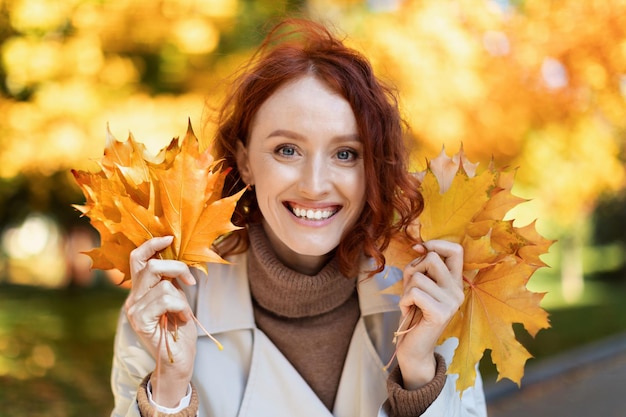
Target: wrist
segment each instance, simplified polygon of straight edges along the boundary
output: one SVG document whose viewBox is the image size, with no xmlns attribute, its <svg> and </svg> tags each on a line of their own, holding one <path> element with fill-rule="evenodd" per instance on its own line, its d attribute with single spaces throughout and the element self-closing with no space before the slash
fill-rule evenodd
<svg viewBox="0 0 626 417">
<path fill-rule="evenodd" d="M 161 372 L 153 372 L 149 380 L 151 386 L 152 398 L 154 402 L 164 407 L 170 408 L 175 407 L 179 404 L 181 399 L 188 395 L 188 388 L 190 383 L 191 377 L 180 376 L 176 377 L 165 375 Z"/>
<path fill-rule="evenodd" d="M 434 354 L 429 357 L 418 360 L 413 360 L 403 363 L 399 361 L 399 366 L 401 371 L 403 387 L 408 390 L 416 390 L 430 383 L 435 378 L 437 367 L 437 362 Z"/>
<path fill-rule="evenodd" d="M 188 394 L 182 398 L 177 407 L 166 407 L 157 403 L 152 396 L 152 391 L 150 380 L 152 374 L 148 374 L 142 381 L 137 391 L 137 405 L 142 416 L 156 416 L 185 417 L 198 417 L 198 396 L 192 384 L 188 384 Z"/>
</svg>

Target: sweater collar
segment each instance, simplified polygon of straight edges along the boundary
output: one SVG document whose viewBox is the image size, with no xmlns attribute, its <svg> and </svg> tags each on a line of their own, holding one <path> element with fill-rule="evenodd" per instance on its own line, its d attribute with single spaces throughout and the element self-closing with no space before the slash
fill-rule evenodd
<svg viewBox="0 0 626 417">
<path fill-rule="evenodd" d="M 356 278 L 348 278 L 341 274 L 336 256 L 331 259 L 318 274 L 312 276 L 299 273 L 285 266 L 276 256 L 261 224 L 249 225 L 249 231 L 250 248 L 247 268 L 251 294 L 257 303 L 265 309 L 283 317 L 295 318 L 315 316 L 331 311 L 346 302 L 355 291 L 356 283 Z"/>
</svg>

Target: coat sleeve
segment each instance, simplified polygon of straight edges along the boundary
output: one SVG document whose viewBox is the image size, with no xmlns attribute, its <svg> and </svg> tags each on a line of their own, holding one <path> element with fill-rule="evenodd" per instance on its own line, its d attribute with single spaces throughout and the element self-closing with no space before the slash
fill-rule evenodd
<svg viewBox="0 0 626 417">
<path fill-rule="evenodd" d="M 119 317 L 114 344 L 114 352 L 111 377 L 111 385 L 114 398 L 114 408 L 110 417 L 140 417 L 136 399 L 137 390 L 145 376 L 154 370 L 155 362 L 140 342 L 130 325 L 122 308 Z"/>
<path fill-rule="evenodd" d="M 477 365 L 476 367 L 476 377 L 474 386 L 467 389 L 461 395 L 456 390 L 456 385 L 457 375 L 448 375 L 444 386 L 440 394 L 421 417 L 487 417 L 487 411 L 482 379 Z M 447 340 L 436 349 L 445 359 L 448 365 L 451 362 L 455 349 L 458 344 L 458 340 L 455 337 Z"/>
<path fill-rule="evenodd" d="M 486 405 L 482 385 L 482 381 L 479 374 L 477 374 L 476 384 L 472 387 L 464 391 L 462 397 L 456 390 L 456 379 L 448 375 L 447 379 L 442 391 L 438 397 L 424 413 L 421 417 L 487 417 Z"/>
<path fill-rule="evenodd" d="M 456 381 L 459 376 L 453 375 L 447 375 L 445 384 L 439 395 L 431 404 L 421 416 L 424 417 L 487 417 L 487 411 L 482 379 L 479 370 L 476 368 L 476 378 L 474 386 L 465 390 L 461 396 L 456 390 Z M 435 350 L 442 355 L 449 365 L 452 358 L 455 348 L 458 343 L 457 339 L 449 339 Z M 388 402 L 385 402 L 379 412 L 378 417 L 388 417 Z"/>
</svg>

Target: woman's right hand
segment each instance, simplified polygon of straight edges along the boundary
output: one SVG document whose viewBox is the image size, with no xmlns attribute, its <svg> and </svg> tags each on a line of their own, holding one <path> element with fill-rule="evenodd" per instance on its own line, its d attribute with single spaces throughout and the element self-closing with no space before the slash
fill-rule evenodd
<svg viewBox="0 0 626 417">
<path fill-rule="evenodd" d="M 196 282 L 187 265 L 180 261 L 156 259 L 155 254 L 172 244 L 173 236 L 167 236 L 150 239 L 130 253 L 130 266 L 132 287 L 125 304 L 126 315 L 132 327 L 150 353 L 158 362 L 156 366 L 157 372 L 152 373 L 151 380 L 153 398 L 156 403 L 165 407 L 175 407 L 185 395 L 192 375 L 196 351 L 197 332 L 191 309 L 183 292 L 176 284 L 175 278 L 188 285 L 195 285 Z M 167 332 L 161 328 L 162 318 L 167 313 Z M 164 338 L 168 338 L 169 353 Z M 173 335 L 177 335 L 176 342 Z"/>
</svg>

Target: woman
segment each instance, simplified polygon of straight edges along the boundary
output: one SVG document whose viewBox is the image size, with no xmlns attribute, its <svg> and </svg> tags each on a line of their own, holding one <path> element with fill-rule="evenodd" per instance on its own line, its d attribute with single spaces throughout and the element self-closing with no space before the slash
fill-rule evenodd
<svg viewBox="0 0 626 417">
<path fill-rule="evenodd" d="M 441 333 L 463 301 L 462 275 L 463 253 L 459 245 L 443 241 L 430 241 L 414 246 L 421 255 L 402 270 L 385 267 L 382 253 L 393 233 L 405 233 L 406 226 L 419 215 L 423 203 L 416 184 L 407 171 L 402 124 L 394 95 L 374 76 L 368 61 L 319 25 L 305 21 L 289 21 L 276 26 L 236 83 L 222 111 L 214 148 L 216 156 L 231 170 L 223 190 L 230 195 L 247 186 L 233 220 L 244 228 L 221 241 L 218 249 L 232 264 L 209 265 L 208 278 L 180 262 L 154 259 L 154 255 L 171 244 L 171 236 L 151 239 L 131 253 L 132 287 L 120 319 L 116 340 L 112 382 L 116 403 L 113 415 L 242 416 L 465 416 L 486 414 L 481 380 L 461 396 L 455 391 L 453 378 L 446 376 L 446 361 L 450 361 L 454 342 L 436 346 Z M 177 341 L 169 343 L 172 362 L 159 342 L 159 318 L 166 313 L 178 318 Z M 402 318 L 417 307 L 423 318 L 394 345 L 392 337 Z M 381 290 L 400 279 L 404 280 L 405 293 L 399 298 L 381 294 Z M 196 328 L 192 314 L 224 345 L 223 351 Z M 395 354 L 389 374 L 385 365 Z"/>
</svg>

